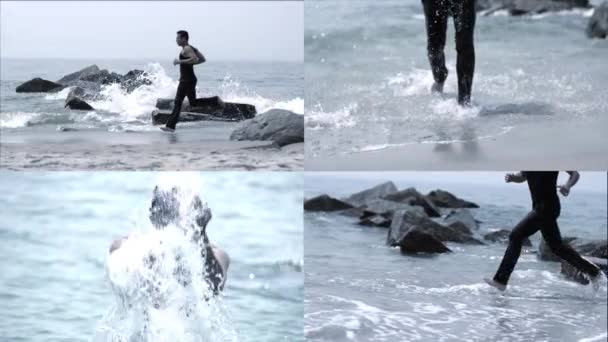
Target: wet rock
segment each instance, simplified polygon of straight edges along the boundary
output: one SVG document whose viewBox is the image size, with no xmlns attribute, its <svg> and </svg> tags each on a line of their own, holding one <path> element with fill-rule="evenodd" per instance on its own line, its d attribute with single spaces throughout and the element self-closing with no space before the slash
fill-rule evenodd
<svg viewBox="0 0 608 342">
<path fill-rule="evenodd" d="M 398 191 L 387 195 L 383 197 L 384 199 L 396 202 L 408 204 L 414 206 L 419 206 L 423 208 L 426 214 L 430 217 L 440 217 L 441 215 L 439 208 L 430 200 L 424 195 L 420 193 L 414 188 L 409 188 L 404 190 Z"/>
<path fill-rule="evenodd" d="M 317 211 L 326 212 L 339 211 L 353 208 L 353 206 L 349 204 L 336 199 L 325 194 L 306 200 L 304 203 L 304 211 Z"/>
<path fill-rule="evenodd" d="M 509 14 L 515 16 L 519 15 L 536 14 L 568 10 L 579 8 L 590 8 L 589 0 L 478 0 L 476 3 L 476 10 L 491 13 L 500 10 L 507 10 Z"/>
<path fill-rule="evenodd" d="M 359 224 L 365 226 L 369 226 L 385 228 L 389 228 L 391 224 L 392 220 L 383 215 L 373 215 L 371 216 L 366 216 L 360 219 Z"/>
<path fill-rule="evenodd" d="M 371 188 L 353 194 L 344 200 L 345 201 L 355 206 L 359 206 L 364 205 L 369 201 L 383 197 L 398 191 L 397 187 L 393 183 L 389 181 L 375 186 Z"/>
<path fill-rule="evenodd" d="M 471 232 L 466 229 L 466 227 L 458 229 L 442 225 L 430 219 L 424 215 L 421 215 L 413 211 L 401 210 L 394 213 L 389 231 L 387 237 L 386 244 L 393 246 L 410 230 L 415 229 L 419 230 L 432 236 L 438 240 L 443 242 L 447 241 L 471 244 L 483 244 L 482 242 L 474 238 Z"/>
<path fill-rule="evenodd" d="M 362 207 L 367 211 L 378 214 L 388 214 L 390 217 L 395 212 L 399 210 L 415 211 L 418 215 L 425 215 L 423 208 L 417 206 L 413 206 L 406 204 L 391 201 L 378 198 L 367 201 Z"/>
<path fill-rule="evenodd" d="M 241 103 L 225 102 L 218 96 L 206 98 L 198 98 L 193 107 L 186 99 L 182 105 L 182 111 L 207 114 L 211 114 L 219 117 L 230 118 L 238 120 L 252 119 L 257 113 L 255 106 L 248 104 Z M 174 106 L 174 99 L 158 99 L 156 105 L 157 108 L 165 110 L 172 110 Z"/>
<path fill-rule="evenodd" d="M 272 141 L 279 146 L 289 145 L 288 144 L 304 142 L 304 119 L 303 115 L 299 115 L 286 110 L 274 109 L 258 115 L 251 119 L 246 120 L 238 124 L 231 134 L 230 140 L 255 140 Z"/>
<path fill-rule="evenodd" d="M 549 246 L 548 246 L 543 238 L 541 238 L 538 248 L 538 255 L 537 255 L 540 260 L 547 261 L 554 261 L 556 262 L 562 260 L 554 254 L 552 252 Z M 562 240 L 565 243 L 569 243 L 576 239 L 575 237 L 563 237 Z"/>
<path fill-rule="evenodd" d="M 57 83 L 65 85 L 72 85 L 71 83 L 79 80 L 83 80 L 85 77 L 99 73 L 101 71 L 97 65 L 91 65 L 80 70 L 70 74 L 66 75 L 57 81 Z"/>
<path fill-rule="evenodd" d="M 64 86 L 60 84 L 40 78 L 35 78 L 20 85 L 16 88 L 16 93 L 36 93 L 55 92 L 60 90 L 64 88 Z"/>
<path fill-rule="evenodd" d="M 509 241 L 509 236 L 511 232 L 510 230 L 504 229 L 500 229 L 500 230 L 488 233 L 483 236 L 484 239 L 491 242 L 498 243 L 496 242 L 504 243 L 508 243 Z M 527 237 L 523 242 L 523 246 L 527 247 L 531 247 L 532 245 L 531 241 Z"/>
<path fill-rule="evenodd" d="M 104 69 L 96 73 L 82 75 L 79 80 L 97 83 L 103 84 L 103 85 L 115 83 L 120 83 L 122 76 L 114 72 L 110 73 L 108 70 Z"/>
<path fill-rule="evenodd" d="M 151 85 L 152 81 L 147 77 L 148 75 L 143 70 L 139 70 L 135 69 L 128 72 L 120 78 L 121 87 L 129 93 L 143 85 Z"/>
<path fill-rule="evenodd" d="M 588 25 L 586 29 L 586 33 L 589 38 L 599 38 L 604 39 L 608 37 L 608 1 L 604 1 L 600 6 L 596 7 L 592 16 L 589 21 Z"/>
<path fill-rule="evenodd" d="M 443 220 L 444 224 L 449 226 L 455 223 L 460 222 L 470 230 L 477 230 L 479 227 L 478 223 L 473 216 L 469 210 L 465 209 L 458 209 L 456 210 L 450 210 L 450 211 Z"/>
<path fill-rule="evenodd" d="M 587 275 L 580 271 L 570 264 L 565 261 L 561 260 L 561 268 L 560 272 L 568 279 L 585 285 L 589 284 L 589 279 Z M 599 267 L 604 274 L 608 274 L 608 261 L 607 259 L 585 256 L 585 258 L 594 264 Z"/>
<path fill-rule="evenodd" d="M 580 254 L 595 257 L 607 259 L 608 257 L 608 240 L 598 240 L 582 239 L 574 237 L 565 237 L 561 239 Z M 561 261 L 561 259 L 554 254 L 552 252 L 549 247 L 542 238 L 539 247 L 538 257 L 544 261 Z"/>
<path fill-rule="evenodd" d="M 91 110 L 95 109 L 86 102 L 77 97 L 71 97 L 66 100 L 66 102 L 65 107 L 69 107 L 70 109 L 77 110 Z"/>
<path fill-rule="evenodd" d="M 452 251 L 440 241 L 431 235 L 415 228 L 405 233 L 397 242 L 396 245 L 399 246 L 402 254 L 436 253 L 447 253 Z"/>
<path fill-rule="evenodd" d="M 456 209 L 461 208 L 480 208 L 477 204 L 459 198 L 449 192 L 442 190 L 435 190 L 427 194 L 427 198 L 431 200 L 436 206 L 443 208 L 452 208 Z"/>
</svg>

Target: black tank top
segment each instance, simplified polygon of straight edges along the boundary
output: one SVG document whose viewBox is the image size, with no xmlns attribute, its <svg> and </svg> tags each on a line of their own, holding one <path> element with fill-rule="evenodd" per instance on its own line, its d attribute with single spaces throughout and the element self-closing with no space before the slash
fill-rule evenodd
<svg viewBox="0 0 608 342">
<path fill-rule="evenodd" d="M 196 76 L 195 76 L 193 68 L 194 66 L 191 64 L 180 64 L 180 81 L 192 82 L 196 80 Z M 180 53 L 179 58 L 180 60 L 184 60 L 189 58 Z"/>
<path fill-rule="evenodd" d="M 559 216 L 560 204 L 557 192 L 557 188 L 558 171 L 528 171 L 523 173 L 525 175 L 529 188 L 532 199 L 534 209 L 541 212 L 549 211 Z"/>
</svg>

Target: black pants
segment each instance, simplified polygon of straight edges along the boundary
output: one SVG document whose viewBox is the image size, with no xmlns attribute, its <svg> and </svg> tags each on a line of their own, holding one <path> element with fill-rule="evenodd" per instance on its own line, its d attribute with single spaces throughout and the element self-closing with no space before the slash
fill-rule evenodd
<svg viewBox="0 0 608 342">
<path fill-rule="evenodd" d="M 469 103 L 471 94 L 475 64 L 474 37 L 474 29 L 476 17 L 475 0 L 422 0 L 426 20 L 427 40 L 427 52 L 435 82 L 443 83 L 447 77 L 448 71 L 445 65 L 444 49 L 446 41 L 447 22 L 450 12 L 454 19 L 457 59 L 458 93 L 458 101 L 462 104 Z"/>
<path fill-rule="evenodd" d="M 498 270 L 494 278 L 495 281 L 506 285 L 520 255 L 523 240 L 537 232 L 540 228 L 543 237 L 553 252 L 556 255 L 581 271 L 591 276 L 595 276 L 599 273 L 599 269 L 594 265 L 583 258 L 570 246 L 563 243 L 556 219 L 559 215 L 559 208 L 550 212 L 544 213 L 534 210 L 529 213 L 522 221 L 518 223 L 509 236 L 509 244 Z"/>
<path fill-rule="evenodd" d="M 176 125 L 178 121 L 184 99 L 187 97 L 191 106 L 196 106 L 196 86 L 197 80 L 195 79 L 192 81 L 180 81 L 177 90 L 174 102 L 173 110 L 165 127 L 175 129 Z"/>
</svg>

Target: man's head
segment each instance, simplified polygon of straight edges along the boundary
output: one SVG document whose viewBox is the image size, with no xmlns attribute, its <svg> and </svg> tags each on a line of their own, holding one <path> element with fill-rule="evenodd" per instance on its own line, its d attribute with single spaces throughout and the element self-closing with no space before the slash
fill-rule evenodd
<svg viewBox="0 0 608 342">
<path fill-rule="evenodd" d="M 184 46 L 188 44 L 189 36 L 188 32 L 184 30 L 179 30 L 181 31 L 177 31 L 177 33 L 176 42 L 178 46 Z"/>
<path fill-rule="evenodd" d="M 157 229 L 161 229 L 171 224 L 182 225 L 184 224 L 188 226 L 180 228 L 197 228 L 197 233 L 204 233 L 206 226 L 212 217 L 211 212 L 206 203 L 204 203 L 198 195 L 190 196 L 184 196 L 178 187 L 173 187 L 169 190 L 163 190 L 156 186 L 153 192 L 153 196 L 150 209 L 150 220 Z"/>
</svg>

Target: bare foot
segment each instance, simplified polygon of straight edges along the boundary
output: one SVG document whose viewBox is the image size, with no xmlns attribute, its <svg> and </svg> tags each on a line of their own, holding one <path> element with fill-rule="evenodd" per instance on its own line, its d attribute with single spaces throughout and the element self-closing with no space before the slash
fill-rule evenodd
<svg viewBox="0 0 608 342">
<path fill-rule="evenodd" d="M 501 291 L 505 291 L 506 289 L 506 285 L 498 282 L 492 279 L 488 278 L 484 278 L 484 281 L 489 285 Z"/>
</svg>

